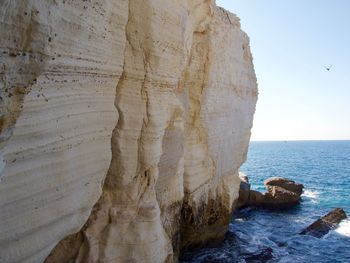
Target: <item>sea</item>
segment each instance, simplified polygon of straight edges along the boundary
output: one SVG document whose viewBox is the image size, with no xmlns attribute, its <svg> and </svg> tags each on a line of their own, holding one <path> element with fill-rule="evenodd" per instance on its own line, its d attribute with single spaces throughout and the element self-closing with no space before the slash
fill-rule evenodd
<svg viewBox="0 0 350 263">
<path fill-rule="evenodd" d="M 263 183 L 267 178 L 275 176 L 288 178 L 304 185 L 304 191 L 301 203 L 297 206 L 288 210 L 274 211 L 262 209 L 246 208 L 234 213 L 224 241 L 218 244 L 192 251 L 188 251 L 184 254 L 181 263 L 220 263 L 237 262 L 258 263 L 268 262 L 291 263 L 350 263 L 350 220 L 343 220 L 339 226 L 321 238 L 299 234 L 303 229 L 325 214 L 338 207 L 343 208 L 350 219 L 350 141 L 280 141 L 276 142 L 251 142 L 246 163 L 241 167 L 241 171 L 248 175 L 252 190 L 266 191 Z"/>
</svg>

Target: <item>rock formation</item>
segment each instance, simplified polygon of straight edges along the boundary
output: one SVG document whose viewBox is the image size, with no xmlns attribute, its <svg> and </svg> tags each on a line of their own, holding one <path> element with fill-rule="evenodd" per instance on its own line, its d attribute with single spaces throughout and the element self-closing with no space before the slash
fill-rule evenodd
<svg viewBox="0 0 350 263">
<path fill-rule="evenodd" d="M 342 220 L 347 219 L 347 216 L 344 210 L 340 208 L 335 208 L 330 212 L 326 215 L 322 217 L 303 230 L 300 234 L 304 235 L 307 234 L 319 238 L 323 236 L 329 232 L 331 230 L 336 228 L 336 227 Z"/>
<path fill-rule="evenodd" d="M 239 208 L 241 208 L 247 205 L 249 201 L 250 191 L 251 193 L 251 187 L 249 181 L 248 176 L 241 172 L 239 172 L 239 179 L 241 180 L 240 184 L 239 193 L 239 198 L 238 198 L 236 207 Z"/>
<path fill-rule="evenodd" d="M 273 187 L 268 187 L 267 192 L 263 193 L 256 191 L 252 190 L 250 191 L 249 200 L 247 205 L 250 206 L 262 207 L 266 208 L 275 209 L 288 208 L 298 204 L 301 200 L 300 196 L 291 191 L 289 191 L 281 187 L 275 186 L 271 186 Z"/>
<path fill-rule="evenodd" d="M 264 181 L 264 183 L 265 187 L 269 188 L 270 187 L 276 186 L 292 192 L 299 196 L 302 194 L 304 186 L 301 184 L 291 180 L 285 178 L 279 177 L 271 177 Z"/>
<path fill-rule="evenodd" d="M 239 190 L 238 168 L 245 161 L 257 96 L 257 90 L 248 37 L 241 31 L 238 17 L 214 5 L 216 1 L 204 0 L 133 0 L 71 1 L 5 0 L 0 3 L 0 139 L 0 262 L 120 262 L 175 262 L 181 249 L 223 237 Z"/>
<path fill-rule="evenodd" d="M 250 189 L 249 181 L 247 176 L 240 172 L 240 179 L 241 181 L 240 186 L 239 197 L 237 203 L 237 207 L 240 208 L 247 206 L 264 207 L 264 208 L 275 209 L 288 208 L 298 204 L 300 202 L 303 189 L 303 185 L 287 179 L 279 177 L 274 177 L 267 179 L 264 183 L 265 187 L 267 188 L 267 192 L 263 193 Z"/>
</svg>

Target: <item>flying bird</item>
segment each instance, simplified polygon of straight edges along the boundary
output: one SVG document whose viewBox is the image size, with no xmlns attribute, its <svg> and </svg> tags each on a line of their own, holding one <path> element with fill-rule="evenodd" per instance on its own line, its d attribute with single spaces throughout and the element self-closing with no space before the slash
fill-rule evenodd
<svg viewBox="0 0 350 263">
<path fill-rule="evenodd" d="M 327 71 L 331 71 L 329 70 L 331 69 L 333 65 L 328 66 L 330 67 L 324 66 Z"/>
</svg>

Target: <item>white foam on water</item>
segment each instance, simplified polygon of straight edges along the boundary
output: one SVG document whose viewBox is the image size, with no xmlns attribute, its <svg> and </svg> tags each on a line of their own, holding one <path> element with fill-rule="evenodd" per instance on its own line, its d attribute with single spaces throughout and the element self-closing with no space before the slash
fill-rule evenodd
<svg viewBox="0 0 350 263">
<path fill-rule="evenodd" d="M 350 220 L 348 219 L 345 220 L 344 219 L 334 231 L 341 235 L 350 237 Z"/>
<path fill-rule="evenodd" d="M 320 193 L 318 191 L 306 190 L 305 190 L 302 195 L 302 196 L 307 197 L 311 199 L 318 199 Z"/>
</svg>

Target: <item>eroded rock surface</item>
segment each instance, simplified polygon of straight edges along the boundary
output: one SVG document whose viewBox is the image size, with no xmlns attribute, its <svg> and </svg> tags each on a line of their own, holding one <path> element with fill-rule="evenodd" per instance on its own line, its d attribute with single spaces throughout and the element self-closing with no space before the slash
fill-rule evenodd
<svg viewBox="0 0 350 263">
<path fill-rule="evenodd" d="M 241 208 L 247 205 L 248 203 L 251 190 L 250 188 L 251 188 L 248 177 L 244 173 L 240 172 L 239 174 L 240 184 L 239 193 L 239 197 L 237 203 L 237 208 Z"/>
<path fill-rule="evenodd" d="M 0 3 L 0 30 L 6 34 L 0 40 L 1 139 L 0 152 L 3 163 L 0 167 L 0 262 L 101 262 L 174 262 L 182 249 L 224 237 L 239 188 L 238 168 L 245 161 L 257 96 L 256 80 L 247 36 L 240 29 L 239 19 L 208 0 L 166 1 L 153 0 L 93 1 L 15 1 L 5 0 Z"/>
<path fill-rule="evenodd" d="M 257 191 L 251 190 L 250 193 L 248 203 L 247 205 L 268 208 L 273 209 L 288 208 L 297 205 L 301 200 L 300 196 L 293 192 L 278 186 L 269 186 L 266 193 L 261 193 Z"/>
<path fill-rule="evenodd" d="M 0 104 L 1 116 L 0 139 L 0 250 L 0 262 L 42 262 L 59 241 L 68 235 L 79 231 L 91 214 L 91 209 L 102 193 L 102 184 L 110 164 L 111 156 L 111 135 L 118 118 L 117 110 L 114 104 L 116 87 L 123 70 L 125 42 L 125 29 L 128 6 L 126 1 L 100 1 L 86 5 L 83 1 L 39 1 L 33 0 L 23 1 L 5 0 L 0 2 Z"/>
<path fill-rule="evenodd" d="M 289 191 L 290 191 L 300 196 L 302 194 L 304 186 L 301 184 L 291 180 L 285 178 L 279 177 L 271 177 L 264 181 L 264 185 L 268 188 L 270 186 L 277 186 Z"/>
<path fill-rule="evenodd" d="M 263 207 L 264 208 L 275 209 L 288 208 L 296 205 L 300 202 L 303 189 L 303 185 L 290 180 L 285 178 L 277 177 L 273 177 L 265 180 L 264 184 L 267 190 L 264 194 L 258 191 L 252 190 L 250 188 L 248 177 L 241 172 L 239 176 L 240 180 L 240 187 L 239 196 L 237 204 L 237 208 L 241 208 L 247 206 Z"/>
</svg>

